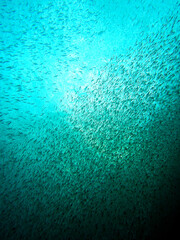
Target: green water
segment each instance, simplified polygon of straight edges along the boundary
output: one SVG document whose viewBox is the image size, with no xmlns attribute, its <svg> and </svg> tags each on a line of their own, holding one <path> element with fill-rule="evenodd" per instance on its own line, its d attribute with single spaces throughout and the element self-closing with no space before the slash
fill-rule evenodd
<svg viewBox="0 0 180 240">
<path fill-rule="evenodd" d="M 24 1 L 16 0 L 0 0 L 0 155 L 0 238 L 6 240 L 24 239 L 101 240 L 118 239 L 122 240 L 163 239 L 167 236 L 172 239 L 171 233 L 179 229 L 175 228 L 176 219 L 179 215 L 180 189 L 180 164 L 179 160 L 180 134 L 180 73 L 180 36 L 179 1 L 174 0 L 115 0 L 111 1 L 93 0 L 43 0 Z"/>
</svg>

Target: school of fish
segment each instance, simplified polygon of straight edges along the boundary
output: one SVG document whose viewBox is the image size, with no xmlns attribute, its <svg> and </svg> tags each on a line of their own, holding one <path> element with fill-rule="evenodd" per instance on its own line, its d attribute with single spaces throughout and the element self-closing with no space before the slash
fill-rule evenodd
<svg viewBox="0 0 180 240">
<path fill-rule="evenodd" d="M 2 186 L 0 190 L 1 199 L 0 214 L 0 238 L 8 239 L 41 239 L 146 239 L 155 227 L 154 218 L 159 220 L 167 214 L 168 209 L 175 208 L 179 194 L 176 189 L 179 173 L 179 163 L 173 160 L 178 153 L 180 141 L 180 34 L 179 4 L 177 0 L 174 10 L 155 23 L 153 30 L 145 32 L 146 24 L 135 41 L 132 37 L 127 40 L 133 47 L 124 48 L 122 53 L 116 53 L 118 46 L 118 40 L 106 46 L 104 36 L 108 30 L 114 38 L 117 29 L 111 32 L 109 28 L 110 20 L 103 15 L 106 25 L 101 19 L 104 6 L 95 12 L 95 2 L 91 1 L 52 1 L 43 2 L 39 0 L 28 5 L 17 1 L 17 6 L 2 0 L 0 16 L 1 21 L 0 30 L 2 37 L 0 42 L 0 166 Z M 146 9 L 146 1 L 142 0 L 136 2 L 138 11 L 153 11 L 153 4 L 149 3 Z M 130 26 L 141 24 L 141 18 L 131 16 L 123 21 Z M 119 39 L 119 45 L 124 45 L 123 39 Z M 118 13 L 113 20 L 117 22 Z M 105 56 L 101 58 L 103 51 Z M 134 4 L 129 0 L 129 4 Z"/>
</svg>

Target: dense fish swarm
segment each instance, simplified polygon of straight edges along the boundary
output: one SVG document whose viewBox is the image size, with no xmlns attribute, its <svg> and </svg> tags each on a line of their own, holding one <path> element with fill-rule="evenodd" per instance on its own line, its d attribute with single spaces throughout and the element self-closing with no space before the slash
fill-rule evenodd
<svg viewBox="0 0 180 240">
<path fill-rule="evenodd" d="M 141 42 L 136 44 L 135 49 L 129 49 L 129 53 L 122 55 L 113 57 L 98 73 L 93 76 L 91 83 L 84 86 L 77 90 L 67 93 L 63 100 L 67 111 L 70 115 L 69 119 L 74 128 L 82 134 L 84 141 L 90 145 L 104 159 L 108 158 L 108 162 L 115 161 L 122 164 L 124 157 L 132 153 L 132 162 L 138 152 L 141 148 L 141 144 L 146 141 L 153 141 L 153 137 L 157 143 L 163 140 L 155 138 L 160 134 L 161 129 L 170 133 L 171 131 L 168 125 L 175 121 L 178 125 L 180 75 L 179 71 L 180 67 L 179 48 L 180 41 L 178 32 L 179 24 L 176 17 L 172 18 L 166 20 L 160 32 L 152 36 L 148 36 Z M 167 24 L 169 31 L 167 33 Z"/>
<path fill-rule="evenodd" d="M 180 141 L 180 77 L 179 73 L 180 65 L 180 38 L 179 33 L 180 23 L 178 10 L 164 20 L 160 30 L 145 36 L 125 53 L 111 57 L 104 66 L 94 72 L 90 83 L 74 88 L 60 96 L 59 104 L 55 110 L 40 91 L 41 87 L 47 87 L 48 83 L 42 80 L 48 60 L 39 76 L 38 81 L 45 85 L 37 85 L 32 81 L 14 85 L 2 83 L 1 87 L 3 103 L 0 114 L 1 144 L 1 175 L 2 185 L 0 191 L 0 238 L 5 239 L 100 239 L 150 239 L 154 239 L 155 233 L 161 222 L 165 218 L 178 207 L 179 191 L 179 162 L 177 161 Z M 52 51 L 48 44 L 44 43 L 45 52 Z M 36 63 L 34 70 L 38 72 L 40 63 Z M 53 95 L 58 95 L 58 89 L 54 89 Z M 13 75 L 13 66 L 6 65 L 11 70 Z M 104 30 L 99 30 L 98 35 L 102 35 Z M 6 71 L 1 71 L 4 78 Z M 18 90 L 15 94 L 11 88 Z M 35 108 L 26 110 L 27 106 Z M 50 77 L 48 71 L 45 78 Z M 26 74 L 30 74 L 28 67 Z M 21 108 L 25 104 L 26 108 Z"/>
</svg>

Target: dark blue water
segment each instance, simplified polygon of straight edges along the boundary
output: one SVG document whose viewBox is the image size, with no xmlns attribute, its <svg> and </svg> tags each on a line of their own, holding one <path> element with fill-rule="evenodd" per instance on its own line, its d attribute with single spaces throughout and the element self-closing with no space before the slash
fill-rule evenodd
<svg viewBox="0 0 180 240">
<path fill-rule="evenodd" d="M 0 0 L 0 183 L 0 238 L 5 239 L 93 239 L 118 239 L 122 240 L 161 239 L 175 231 L 176 218 L 179 214 L 180 190 L 180 165 L 179 158 L 180 136 L 180 21 L 179 16 L 180 6 L 178 0 L 61 0 L 23 0 Z"/>
</svg>

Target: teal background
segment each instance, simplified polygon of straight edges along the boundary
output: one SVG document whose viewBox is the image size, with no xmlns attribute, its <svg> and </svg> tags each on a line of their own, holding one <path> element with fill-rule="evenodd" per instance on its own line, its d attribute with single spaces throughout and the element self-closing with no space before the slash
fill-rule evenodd
<svg viewBox="0 0 180 240">
<path fill-rule="evenodd" d="M 180 65 L 180 4 L 178 0 L 56 0 L 23 0 L 0 0 L 0 184 L 0 239 L 105 239 L 136 239 L 161 239 L 174 231 L 176 219 L 179 215 L 180 189 L 180 166 L 179 157 L 180 135 L 180 77 L 179 73 Z"/>
</svg>

